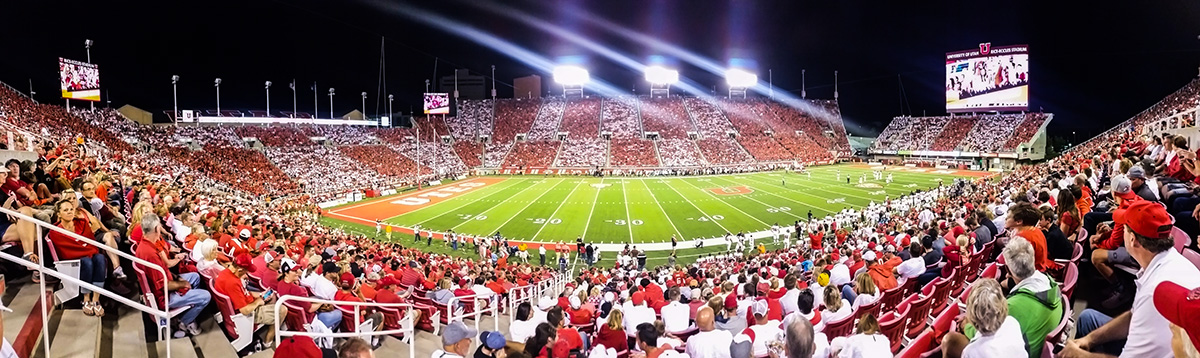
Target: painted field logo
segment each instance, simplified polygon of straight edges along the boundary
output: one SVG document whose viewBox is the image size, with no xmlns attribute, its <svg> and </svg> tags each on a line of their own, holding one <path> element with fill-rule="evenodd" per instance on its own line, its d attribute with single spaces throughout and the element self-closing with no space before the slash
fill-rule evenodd
<svg viewBox="0 0 1200 358">
<path fill-rule="evenodd" d="M 877 189 L 883 187 L 879 184 L 875 183 L 863 183 L 861 184 L 857 184 L 856 186 L 860 188 L 872 188 Z"/>
<path fill-rule="evenodd" d="M 887 192 L 883 190 L 878 190 L 880 191 L 874 191 L 867 194 L 871 195 L 886 195 L 887 193 Z"/>
<path fill-rule="evenodd" d="M 841 198 L 827 199 L 827 204 L 844 203 L 846 199 L 843 197 L 839 197 Z"/>
<path fill-rule="evenodd" d="M 731 186 L 733 187 L 712 188 L 708 188 L 709 191 L 715 194 L 720 195 L 739 195 L 748 194 L 753 192 L 753 190 L 745 186 Z"/>
<path fill-rule="evenodd" d="M 595 184 L 591 184 L 591 186 L 595 188 L 600 189 L 611 186 L 611 184 L 602 184 L 599 183 Z"/>
</svg>

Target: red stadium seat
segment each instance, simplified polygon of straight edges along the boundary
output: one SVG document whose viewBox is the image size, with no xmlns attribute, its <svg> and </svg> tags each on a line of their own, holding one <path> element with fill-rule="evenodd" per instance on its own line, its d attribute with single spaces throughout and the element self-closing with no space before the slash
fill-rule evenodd
<svg viewBox="0 0 1200 358">
<path fill-rule="evenodd" d="M 907 320 L 906 312 L 889 312 L 880 317 L 880 333 L 886 336 L 891 344 L 892 353 L 898 352 L 902 346 Z"/>
<path fill-rule="evenodd" d="M 852 314 L 840 320 L 828 322 L 824 328 L 823 332 L 831 341 L 833 338 L 850 336 L 852 332 L 855 321 L 855 315 Z"/>
<path fill-rule="evenodd" d="M 914 301 L 908 307 L 906 311 L 907 321 L 907 329 L 906 337 L 912 338 L 924 331 L 927 326 L 927 318 L 929 315 L 931 302 L 934 296 L 930 295 L 928 296 L 921 296 Z"/>
</svg>

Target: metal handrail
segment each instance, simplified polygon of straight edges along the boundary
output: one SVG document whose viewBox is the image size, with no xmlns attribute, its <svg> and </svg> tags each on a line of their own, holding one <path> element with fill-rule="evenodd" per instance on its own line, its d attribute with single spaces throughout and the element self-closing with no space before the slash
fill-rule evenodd
<svg viewBox="0 0 1200 358">
<path fill-rule="evenodd" d="M 493 295 L 490 299 L 486 299 L 488 303 L 488 307 L 484 309 L 479 309 L 478 304 L 479 300 L 478 295 L 453 296 L 447 303 L 448 316 L 447 314 L 447 322 L 452 322 L 456 320 L 462 321 L 469 316 L 473 317 L 474 327 L 478 332 L 480 318 L 482 313 L 491 312 L 493 316 L 494 330 L 499 332 L 499 314 L 497 301 L 498 295 Z M 468 298 L 474 301 L 474 311 L 469 315 L 464 311 L 461 315 L 455 314 L 457 302 Z M 479 344 L 480 338 L 476 335 L 475 339 Z"/>
<path fill-rule="evenodd" d="M 327 300 L 318 298 L 286 295 L 278 297 L 274 305 L 275 312 L 279 312 L 279 308 L 286 301 L 295 301 L 322 304 L 331 304 L 337 306 L 355 306 L 355 332 L 345 332 L 317 333 L 302 331 L 281 330 L 281 316 L 276 313 L 274 325 L 277 336 L 299 336 L 341 338 L 399 334 L 404 334 L 410 338 L 409 347 L 409 357 L 415 357 L 415 322 L 411 324 L 412 329 L 404 329 L 402 324 L 401 329 L 366 332 L 360 332 L 358 322 L 361 318 L 360 306 L 375 307 L 391 307 L 408 309 L 401 320 L 412 320 L 413 305 L 409 303 L 387 303 Z M 275 339 L 276 350 L 282 342 L 282 339 Z M 330 327 L 331 330 L 337 327 Z"/>
<path fill-rule="evenodd" d="M 7 208 L 0 208 L 0 214 L 6 214 L 19 220 L 26 220 L 35 225 L 36 237 L 36 244 L 38 252 L 38 263 L 35 265 L 30 261 L 0 252 L 0 258 L 15 262 L 30 269 L 36 269 L 39 273 L 39 285 L 41 292 L 45 292 L 45 275 L 48 274 L 61 280 L 83 287 L 143 312 L 167 320 L 171 318 L 169 308 L 155 309 L 140 303 L 135 302 L 113 292 L 47 268 L 44 263 L 46 259 L 43 242 L 42 227 L 84 242 L 109 252 L 114 252 L 121 257 L 159 272 L 165 280 L 167 276 L 165 270 L 160 266 L 121 251 L 117 249 L 32 217 Z M 47 311 L 47 301 L 42 299 L 42 309 L 43 337 L 48 337 L 49 327 L 49 321 Z M 171 357 L 170 342 L 169 337 L 165 343 L 167 358 Z M 170 292 L 164 284 L 163 291 L 164 302 L 169 296 Z M 171 329 L 170 324 L 166 324 L 165 338 L 171 336 Z M 49 344 L 43 344 L 46 356 L 50 357 L 50 349 Z"/>
<path fill-rule="evenodd" d="M 532 303 L 532 299 L 535 295 L 536 291 L 535 284 L 528 285 L 510 288 L 507 293 L 507 302 L 510 324 L 515 320 L 515 315 L 517 307 L 523 302 L 528 301 Z M 516 292 L 522 292 L 523 294 L 515 298 L 514 297 Z"/>
</svg>

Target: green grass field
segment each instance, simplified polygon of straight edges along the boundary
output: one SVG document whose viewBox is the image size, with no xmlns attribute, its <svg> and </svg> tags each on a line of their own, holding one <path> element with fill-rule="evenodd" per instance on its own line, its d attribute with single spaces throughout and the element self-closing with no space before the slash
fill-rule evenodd
<svg viewBox="0 0 1200 358">
<path fill-rule="evenodd" d="M 810 211 L 816 218 L 849 207 L 862 207 L 873 201 L 882 202 L 889 196 L 894 199 L 915 190 L 936 187 L 940 178 L 949 184 L 955 177 L 976 176 L 980 173 L 930 170 L 922 173 L 889 169 L 895 180 L 889 184 L 872 178 L 871 169 L 862 165 L 837 165 L 810 168 L 811 176 L 779 171 L 773 172 L 691 177 L 607 178 L 539 176 L 511 176 L 431 205 L 420 207 L 393 217 L 381 216 L 385 222 L 406 227 L 418 226 L 442 232 L 450 229 L 460 233 L 487 235 L 497 232 L 516 241 L 571 242 L 578 236 L 595 243 L 633 243 L 669 241 L 671 235 L 684 239 L 720 236 L 727 233 L 762 231 L 775 223 L 786 226 L 797 220 L 806 220 Z M 324 223 L 373 234 L 374 226 L 326 217 Z M 867 185 L 858 185 L 858 177 L 866 173 Z M 852 177 L 852 184 L 846 184 L 846 176 Z"/>
</svg>

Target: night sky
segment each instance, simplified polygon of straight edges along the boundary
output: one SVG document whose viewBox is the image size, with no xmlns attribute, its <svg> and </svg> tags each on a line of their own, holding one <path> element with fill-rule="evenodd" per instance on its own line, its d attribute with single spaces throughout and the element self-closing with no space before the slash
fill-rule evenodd
<svg viewBox="0 0 1200 358">
<path fill-rule="evenodd" d="M 983 41 L 995 45 L 1030 44 L 1031 109 L 1056 113 L 1050 134 L 1069 138 L 1076 130 L 1081 140 L 1137 113 L 1193 79 L 1200 70 L 1200 1 L 1139 2 L 981 1 L 622 1 L 454 1 L 400 2 L 376 0 L 213 0 L 209 1 L 4 1 L 0 9 L 0 79 L 23 92 L 32 84 L 39 101 L 57 103 L 57 56 L 85 61 L 84 39 L 93 39 L 92 61 L 100 65 L 102 84 L 114 107 L 129 104 L 160 114 L 172 106 L 170 75 L 180 75 L 179 102 L 182 108 L 215 108 L 214 77 L 222 77 L 222 108 L 261 109 L 265 101 L 263 81 L 271 80 L 272 109 L 291 109 L 289 82 L 296 78 L 300 111 L 313 112 L 313 80 L 320 86 L 320 112 L 328 111 L 327 87 L 337 87 L 335 108 L 339 114 L 360 107 L 360 92 L 369 92 L 367 112 L 374 115 L 379 100 L 380 37 L 387 37 L 387 93 L 396 94 L 396 111 L 419 106 L 426 78 L 446 76 L 459 67 L 488 77 L 494 64 L 500 97 L 510 97 L 512 78 L 537 73 L 545 78 L 544 90 L 559 91 L 543 68 L 482 43 L 483 36 L 458 35 L 434 24 L 465 25 L 553 62 L 566 56 L 583 60 L 594 78 L 625 91 L 647 92 L 641 73 L 584 46 L 502 13 L 527 15 L 640 63 L 662 52 L 597 25 L 604 22 L 663 41 L 724 66 L 732 57 L 754 60 L 763 83 L 772 69 L 775 88 L 799 95 L 802 68 L 807 70 L 808 98 L 833 98 L 834 70 L 839 71 L 841 110 L 853 134 L 872 135 L 898 114 L 944 114 L 944 53 L 975 48 Z M 726 91 L 723 79 L 676 57 L 666 58 L 679 64 L 681 76 L 708 90 Z"/>
</svg>

